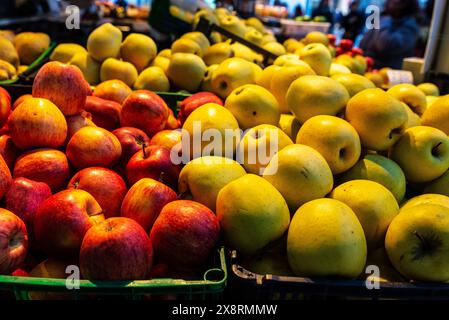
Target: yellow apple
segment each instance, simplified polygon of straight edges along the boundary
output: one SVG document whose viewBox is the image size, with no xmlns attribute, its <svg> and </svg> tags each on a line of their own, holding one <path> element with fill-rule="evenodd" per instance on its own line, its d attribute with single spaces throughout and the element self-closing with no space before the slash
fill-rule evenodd
<svg viewBox="0 0 449 320">
<path fill-rule="evenodd" d="M 352 74 L 339 74 L 332 76 L 332 78 L 342 84 L 347 89 L 350 96 L 351 97 L 352 97 L 356 94 L 366 89 L 374 88 L 376 87 L 372 81 L 363 76 L 356 74 L 350 73 Z"/>
<path fill-rule="evenodd" d="M 347 75 L 351 74 L 351 70 L 345 66 L 337 63 L 331 63 L 330 69 L 329 72 L 329 76 L 333 76 L 342 74 Z"/>
<path fill-rule="evenodd" d="M 311 31 L 313 32 L 309 32 L 304 39 L 304 44 L 320 43 L 326 46 L 329 44 L 329 40 L 326 35 L 326 34 L 323 33 L 318 31 Z"/>
<path fill-rule="evenodd" d="M 330 53 L 326 46 L 320 43 L 313 43 L 305 46 L 299 53 L 300 58 L 308 64 L 315 71 L 317 75 L 324 76 L 329 76 L 330 67 L 332 62 L 332 58 Z"/>
<path fill-rule="evenodd" d="M 58 61 L 64 63 L 68 63 L 75 55 L 76 54 L 81 52 L 83 53 L 87 53 L 87 50 L 85 48 L 78 44 L 72 43 L 64 43 L 57 45 L 50 56 L 50 61 Z"/>
<path fill-rule="evenodd" d="M 203 58 L 204 62 L 209 66 L 213 64 L 219 64 L 225 60 L 234 56 L 235 54 L 230 43 L 226 42 L 222 42 L 213 45 L 208 48 L 205 52 Z"/>
<path fill-rule="evenodd" d="M 136 68 L 138 72 L 142 72 L 157 55 L 157 47 L 153 39 L 146 35 L 137 33 L 130 33 L 125 39 L 121 45 L 120 50 L 120 55 L 123 60 L 132 63 Z"/>
<path fill-rule="evenodd" d="M 203 61 L 200 57 L 194 54 L 188 53 L 174 53 L 171 57 L 169 66 L 167 72 L 168 77 L 172 81 L 174 85 L 180 89 L 186 90 L 190 92 L 196 92 L 199 88 L 203 78 L 206 71 L 206 66 Z"/>
<path fill-rule="evenodd" d="M 171 50 L 172 54 L 179 53 L 189 53 L 194 54 L 200 57 L 203 57 L 203 52 L 199 44 L 193 40 L 191 39 L 185 38 L 181 38 L 175 41 L 174 41 L 171 47 Z"/>
<path fill-rule="evenodd" d="M 415 86 L 411 84 L 398 84 L 389 89 L 387 92 L 389 94 L 408 105 L 412 110 L 414 112 L 421 116 L 425 111 L 427 106 L 427 102 L 425 94 L 419 89 Z"/>
<path fill-rule="evenodd" d="M 268 42 L 262 46 L 264 49 L 278 56 L 279 56 L 283 55 L 287 53 L 284 47 L 280 43 L 276 42 Z"/>
<path fill-rule="evenodd" d="M 152 67 L 158 67 L 162 69 L 167 76 L 168 70 L 168 68 L 170 64 L 170 58 L 168 58 L 161 56 L 156 56 L 150 64 L 149 66 Z"/>
<path fill-rule="evenodd" d="M 439 87 L 432 83 L 422 83 L 417 86 L 418 90 L 419 89 L 427 96 L 439 96 L 440 94 Z"/>
<path fill-rule="evenodd" d="M 96 61 L 102 62 L 108 58 L 117 58 L 120 52 L 120 48 L 122 41 L 122 33 L 120 29 L 114 26 L 110 23 L 105 23 L 100 26 L 93 31 L 89 36 L 87 42 L 87 50 Z"/>
<path fill-rule="evenodd" d="M 272 77 L 276 73 L 283 67 L 275 65 L 270 65 L 262 71 L 259 76 L 256 80 L 256 84 L 265 88 L 266 89 L 270 90 Z"/>
<path fill-rule="evenodd" d="M 443 131 L 447 134 L 449 134 L 449 95 L 446 95 L 439 98 L 434 102 L 431 105 L 424 113 L 422 116 L 422 124 L 426 126 L 430 126 L 434 127 Z"/>
<path fill-rule="evenodd" d="M 197 31 L 193 31 L 195 32 L 189 32 L 182 35 L 181 39 L 190 39 L 194 41 L 200 46 L 202 54 L 203 53 L 204 54 L 209 47 L 210 45 L 210 43 L 206 36 L 201 32 Z"/>
<path fill-rule="evenodd" d="M 449 208 L 449 197 L 445 195 L 441 194 L 433 193 L 427 193 L 416 196 L 412 198 L 407 201 L 402 205 L 400 210 L 406 210 L 412 207 L 424 204 L 429 204 L 438 205 Z"/>
<path fill-rule="evenodd" d="M 218 64 L 212 64 L 207 67 L 204 77 L 201 84 L 201 90 L 211 92 L 213 91 L 212 84 L 213 75 L 215 71 L 219 66 Z"/>
<path fill-rule="evenodd" d="M 85 79 L 89 84 L 93 85 L 97 85 L 100 81 L 100 70 L 101 66 L 100 63 L 93 59 L 87 51 L 83 52 L 82 51 L 75 54 L 72 59 L 68 62 L 70 65 L 74 65 L 78 67 L 82 72 Z"/>
<path fill-rule="evenodd" d="M 279 124 L 279 128 L 291 138 L 289 139 L 296 140 L 297 135 L 301 126 L 301 125 L 294 115 L 290 114 L 281 114 Z"/>
<path fill-rule="evenodd" d="M 139 90 L 146 90 L 164 92 L 168 92 L 170 88 L 170 84 L 168 79 L 164 72 L 161 68 L 154 66 L 145 69 L 140 73 L 136 80 L 134 84 L 134 89 Z"/>
<path fill-rule="evenodd" d="M 101 82 L 109 80 L 117 79 L 122 81 L 128 86 L 132 87 L 137 78 L 138 74 L 137 70 L 134 65 L 128 62 L 119 60 L 114 58 L 108 58 L 101 64 L 100 73 L 100 78 Z"/>
</svg>

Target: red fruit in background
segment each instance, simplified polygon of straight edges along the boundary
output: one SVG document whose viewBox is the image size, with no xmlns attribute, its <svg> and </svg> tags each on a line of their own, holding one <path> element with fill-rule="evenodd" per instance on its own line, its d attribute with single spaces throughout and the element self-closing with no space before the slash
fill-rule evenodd
<svg viewBox="0 0 449 320">
<path fill-rule="evenodd" d="M 336 50 L 336 56 L 338 56 L 344 53 L 342 48 L 341 47 L 337 47 Z"/>
<path fill-rule="evenodd" d="M 120 117 L 120 123 L 122 127 L 135 127 L 141 129 L 151 138 L 156 133 L 164 129 L 169 116 L 169 109 L 163 99 L 153 92 L 146 90 L 137 90 L 130 94 L 123 104 Z"/>
<path fill-rule="evenodd" d="M 121 146 L 117 137 L 110 132 L 100 127 L 86 126 L 77 131 L 72 137 L 68 143 L 66 149 L 67 157 L 75 168 L 80 169 L 93 166 L 110 167 L 114 165 L 119 159 L 121 155 Z"/>
<path fill-rule="evenodd" d="M 183 100 L 180 104 L 180 109 L 178 117 L 180 120 L 182 125 L 187 118 L 194 110 L 203 105 L 207 103 L 215 103 L 223 106 L 222 100 L 216 95 L 212 93 L 208 92 L 199 92 L 188 97 Z"/>
<path fill-rule="evenodd" d="M 374 59 L 370 57 L 366 57 L 365 59 L 367 64 L 368 69 L 372 69 L 374 65 Z"/>
<path fill-rule="evenodd" d="M 100 167 L 90 167 L 82 170 L 75 174 L 70 181 L 67 188 L 70 189 L 78 189 L 86 191 L 92 195 L 102 208 L 104 216 L 107 218 L 120 215 L 120 210 L 123 199 L 127 191 L 126 185 L 123 179 L 118 174 L 111 170 Z"/>
<path fill-rule="evenodd" d="M 77 257 L 81 244 L 86 233 L 92 226 L 104 220 L 101 207 L 91 194 L 83 190 L 64 190 L 46 199 L 40 206 L 35 215 L 34 222 L 34 229 L 37 245 L 46 253 L 51 256 L 62 257 Z"/>
<path fill-rule="evenodd" d="M 25 94 L 23 95 L 18 98 L 17 99 L 12 106 L 12 108 L 10 109 L 14 110 L 23 102 L 26 100 L 26 99 L 34 97 L 30 94 Z"/>
<path fill-rule="evenodd" d="M 87 279 L 94 280 L 134 280 L 145 279 L 149 273 L 151 269 L 153 261 L 153 251 L 151 243 L 145 231 L 138 223 L 131 219 L 120 217 L 116 217 L 107 219 L 101 223 L 94 226 L 87 232 L 81 246 L 80 255 L 80 267 L 82 276 Z"/>
<path fill-rule="evenodd" d="M 185 266 L 199 266 L 206 262 L 212 253 L 219 240 L 220 232 L 220 227 L 219 222 L 215 214 L 207 207 L 197 202 L 186 200 L 178 200 L 170 203 L 165 206 L 154 224 L 150 234 L 150 238 L 152 242 L 156 257 L 172 266 L 180 267 Z"/>
<path fill-rule="evenodd" d="M 29 275 L 29 273 L 24 270 L 20 269 L 16 269 L 11 275 L 13 276 L 20 277 L 28 277 Z"/>
<path fill-rule="evenodd" d="M 336 41 L 336 36 L 333 34 L 327 34 L 327 37 L 329 41 L 329 44 L 334 45 Z"/>
<path fill-rule="evenodd" d="M 22 154 L 17 160 L 14 167 L 13 174 L 14 178 L 23 177 L 39 182 L 44 182 L 51 188 L 52 192 L 56 192 L 65 188 L 71 176 L 69 164 L 65 154 L 58 150 L 50 149 L 36 149 Z"/>
<path fill-rule="evenodd" d="M 340 47 L 342 48 L 343 52 L 347 52 L 352 50 L 354 44 L 352 40 L 346 39 L 342 39 L 340 42 Z"/>
<path fill-rule="evenodd" d="M 0 158 L 0 198 L 1 200 L 8 190 L 12 182 L 12 178 L 11 173 L 5 161 L 1 155 Z"/>
<path fill-rule="evenodd" d="M 364 53 L 364 51 L 360 48 L 352 48 L 352 51 L 353 55 L 363 55 Z"/>
<path fill-rule="evenodd" d="M 85 103 L 84 110 L 90 113 L 92 117 L 92 121 L 98 126 L 106 129 L 112 131 L 120 126 L 120 114 L 122 106 L 118 103 L 114 101 L 108 100 L 93 96 L 88 96 Z"/>
<path fill-rule="evenodd" d="M 150 140 L 146 134 L 146 133 L 139 129 L 131 127 L 123 127 L 117 129 L 112 132 L 118 139 L 121 145 L 122 149 L 121 157 L 120 158 L 119 163 L 125 166 L 128 162 L 131 157 L 137 152 L 141 150 L 143 145 L 147 146 L 149 144 Z"/>
<path fill-rule="evenodd" d="M 28 234 L 24 222 L 17 216 L 13 213 L 0 207 L 0 274 L 10 274 L 24 263 L 27 254 L 28 246 Z"/>
<path fill-rule="evenodd" d="M 67 136 L 67 123 L 64 116 L 57 106 L 47 99 L 39 98 L 29 98 L 20 104 L 12 113 L 8 122 L 9 132 L 16 146 L 22 150 L 41 147 L 58 148 L 64 144 Z"/>
<path fill-rule="evenodd" d="M 0 87 L 0 127 L 3 127 L 6 123 L 11 112 L 11 98 L 9 94 L 4 88 Z"/>
<path fill-rule="evenodd" d="M 114 101 L 120 104 L 123 104 L 124 100 L 132 93 L 132 89 L 122 81 L 117 79 L 112 80 L 108 80 L 101 83 L 96 86 L 93 93 L 93 96 L 108 100 Z"/>
<path fill-rule="evenodd" d="M 66 144 L 77 131 L 86 126 L 96 126 L 92 121 L 92 117 L 90 113 L 83 111 L 81 114 L 72 116 L 66 117 L 67 125 L 67 133 Z"/>
<path fill-rule="evenodd" d="M 182 131 L 180 130 L 164 130 L 157 133 L 157 134 L 153 136 L 150 142 L 150 145 L 157 145 L 166 147 L 170 149 L 182 141 Z"/>
<path fill-rule="evenodd" d="M 149 232 L 163 207 L 170 202 L 175 201 L 177 197 L 176 193 L 169 187 L 153 179 L 145 178 L 135 183 L 129 190 L 124 199 L 121 208 L 121 216 L 124 217 L 130 218 L 137 222 L 148 232 Z"/>
<path fill-rule="evenodd" d="M 180 167 L 171 161 L 171 150 L 165 147 L 154 145 L 144 148 L 135 154 L 129 161 L 126 168 L 128 183 L 131 185 L 144 178 L 150 178 L 161 182 L 176 190 L 180 171 Z"/>
<path fill-rule="evenodd" d="M 0 154 L 4 159 L 10 170 L 11 171 L 13 170 L 14 166 L 14 164 L 21 151 L 15 146 L 10 136 L 6 134 L 0 136 Z"/>
<path fill-rule="evenodd" d="M 81 113 L 86 101 L 86 97 L 91 94 L 90 86 L 84 78 L 80 69 L 74 66 L 55 61 L 47 63 L 41 67 L 34 80 L 33 84 L 32 93 L 33 97 L 41 98 L 45 98 L 53 102 L 62 112 L 66 116 L 74 115 Z"/>
<path fill-rule="evenodd" d="M 5 196 L 6 209 L 8 209 L 22 219 L 25 224 L 29 234 L 30 244 L 33 244 L 34 236 L 34 228 L 33 224 L 35 215 L 41 203 L 52 195 L 50 188 L 46 183 L 38 182 L 21 177 L 14 179 L 8 191 Z"/>
<path fill-rule="evenodd" d="M 180 128 L 181 125 L 177 118 L 174 115 L 173 111 L 170 109 L 168 109 L 169 113 L 169 117 L 168 118 L 165 126 L 164 129 L 169 130 L 173 130 L 179 128 Z"/>
</svg>

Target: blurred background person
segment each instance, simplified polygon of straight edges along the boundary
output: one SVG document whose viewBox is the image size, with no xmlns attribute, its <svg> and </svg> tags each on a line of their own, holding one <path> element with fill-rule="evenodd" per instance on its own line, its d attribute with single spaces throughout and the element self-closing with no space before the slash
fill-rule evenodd
<svg viewBox="0 0 449 320">
<path fill-rule="evenodd" d="M 348 39 L 355 41 L 358 35 L 359 35 L 363 32 L 365 25 L 365 19 L 366 19 L 365 15 L 360 8 L 360 0 L 353 0 L 350 5 L 348 14 L 342 17 L 340 22 L 340 26 L 345 30 L 344 33 L 343 38 Z"/>
<path fill-rule="evenodd" d="M 420 30 L 417 20 L 417 16 L 419 12 L 419 5 L 417 0 L 387 0 L 385 6 L 384 14 L 381 16 L 379 29 L 373 29 L 368 31 L 363 37 L 360 46 L 368 56 L 374 58 L 375 62 L 374 68 L 388 67 L 401 70 L 403 59 L 414 55 L 414 51 L 419 35 Z"/>
<path fill-rule="evenodd" d="M 333 23 L 333 15 L 332 11 L 330 7 L 329 0 L 321 0 L 317 8 L 315 8 L 312 12 L 312 18 L 314 18 L 318 16 L 322 16 L 325 17 L 327 22 Z"/>
</svg>

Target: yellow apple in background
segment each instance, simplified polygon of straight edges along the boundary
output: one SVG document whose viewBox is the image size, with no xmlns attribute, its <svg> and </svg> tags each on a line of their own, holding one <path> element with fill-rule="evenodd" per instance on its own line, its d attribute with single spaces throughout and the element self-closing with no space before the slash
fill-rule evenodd
<svg viewBox="0 0 449 320">
<path fill-rule="evenodd" d="M 292 62 L 295 63 L 296 61 L 300 61 L 299 56 L 300 55 L 294 54 L 285 54 L 278 57 L 274 60 L 273 65 L 282 66 L 286 65 L 288 62 Z M 298 63 L 301 64 L 301 62 Z"/>
<path fill-rule="evenodd" d="M 449 246 L 449 208 L 443 206 L 432 204 L 422 204 L 405 209 L 403 208 L 391 223 L 386 235 L 385 242 L 385 248 L 390 260 L 394 266 L 402 275 L 411 280 L 421 281 L 444 282 L 449 281 L 449 251 L 445 249 Z"/>
<path fill-rule="evenodd" d="M 422 83 L 417 86 L 418 90 L 419 89 L 427 96 L 439 96 L 440 94 L 439 88 L 434 84 L 432 83 Z"/>
<path fill-rule="evenodd" d="M 247 28 L 242 20 L 235 16 L 227 15 L 229 16 L 224 16 L 219 18 L 219 22 L 221 27 L 228 31 L 233 33 L 238 36 L 244 38 L 245 34 Z"/>
<path fill-rule="evenodd" d="M 270 85 L 270 90 L 276 98 L 279 104 L 279 108 L 281 113 L 290 113 L 290 110 L 286 100 L 286 95 L 288 90 L 293 82 L 299 78 L 306 75 L 314 75 L 315 73 L 310 67 L 301 65 L 295 66 L 285 66 L 273 74 Z"/>
<path fill-rule="evenodd" d="M 237 120 L 235 118 L 229 110 L 220 105 L 212 103 L 207 103 L 194 110 L 187 118 L 183 125 L 183 129 L 189 133 L 189 145 L 191 149 L 191 158 L 196 158 L 202 156 L 212 155 L 233 158 L 237 146 L 240 138 L 240 131 Z M 205 137 L 203 136 L 206 131 L 212 131 L 220 135 L 216 141 L 215 136 L 209 137 L 210 141 Z M 218 151 L 222 154 L 216 154 L 211 150 L 205 148 L 211 145 L 214 146 L 218 144 L 217 148 L 222 147 Z M 199 132 L 195 132 L 194 129 L 200 125 Z M 204 154 L 205 151 L 211 151 L 211 154 Z M 201 144 L 197 139 L 201 138 Z M 185 143 L 183 135 L 183 144 Z"/>
<path fill-rule="evenodd" d="M 236 42 L 231 45 L 231 47 L 234 53 L 234 57 L 236 57 L 244 59 L 250 62 L 257 63 L 262 63 L 263 61 L 263 56 L 257 53 L 248 47 L 238 42 Z"/>
<path fill-rule="evenodd" d="M 443 131 L 447 134 L 449 134 L 449 95 L 447 95 L 439 98 L 434 102 L 427 109 L 422 116 L 422 124 L 426 126 L 430 126 L 434 127 Z"/>
<path fill-rule="evenodd" d="M 223 61 L 215 71 L 212 80 L 212 84 L 213 92 L 217 94 L 224 99 L 234 90 L 239 87 L 246 84 L 255 84 L 257 78 L 260 74 L 256 67 L 260 69 L 257 65 L 241 58 L 230 58 Z"/>
<path fill-rule="evenodd" d="M 302 126 L 299 131 L 296 139 L 296 143 L 310 146 L 321 154 L 327 162 L 334 175 L 344 172 L 354 166 L 359 159 L 361 152 L 361 146 L 359 137 L 355 129 L 346 121 L 338 117 L 322 115 L 313 117 L 306 121 Z"/>
<path fill-rule="evenodd" d="M 213 45 L 208 48 L 205 52 L 203 58 L 204 62 L 209 66 L 213 64 L 219 64 L 225 60 L 234 56 L 235 54 L 230 43 L 226 42 L 222 42 Z"/>
<path fill-rule="evenodd" d="M 28 65 L 32 63 L 42 54 L 49 48 L 50 44 L 50 37 L 46 33 L 38 32 L 21 32 L 15 36 L 12 42 L 17 52 L 21 64 Z"/>
<path fill-rule="evenodd" d="M 363 272 L 367 255 L 367 247 L 363 229 L 357 217 L 350 207 L 340 201 L 332 199 L 319 199 L 308 202 L 299 208 L 294 215 L 288 231 L 287 250 L 290 267 L 296 276 L 315 277 L 336 276 L 348 278 L 356 278 Z"/>
<path fill-rule="evenodd" d="M 134 84 L 134 89 L 139 90 L 146 90 L 162 92 L 168 92 L 170 89 L 170 84 L 168 79 L 163 70 L 159 67 L 153 66 L 154 67 L 149 67 L 145 69 L 141 72 L 137 78 Z"/>
<path fill-rule="evenodd" d="M 442 195 L 448 196 L 448 201 L 449 199 L 449 171 L 446 171 L 443 175 L 432 181 L 426 184 L 426 187 L 424 188 L 424 192 L 427 193 L 441 194 Z"/>
<path fill-rule="evenodd" d="M 120 29 L 114 26 L 110 23 L 105 23 L 94 30 L 90 34 L 87 41 L 87 50 L 96 61 L 102 62 L 108 58 L 117 58 L 120 52 L 120 48 L 122 41 L 122 33 Z"/>
<path fill-rule="evenodd" d="M 260 86 L 253 84 L 248 84 L 236 88 L 226 99 L 224 105 L 235 117 L 239 123 L 239 127 L 244 130 L 254 127 L 261 124 L 270 124 L 275 126 L 278 124 L 280 117 L 279 106 L 275 97 L 266 89 Z"/>
<path fill-rule="evenodd" d="M 250 27 L 252 27 L 254 28 L 261 33 L 263 33 L 265 30 L 265 28 L 263 24 L 258 18 L 254 17 L 251 17 L 245 20 L 245 24 Z"/>
<path fill-rule="evenodd" d="M 426 96 L 427 105 L 426 112 L 433 104 L 433 103 L 440 99 L 440 97 L 438 96 Z M 441 97 L 441 98 L 445 98 L 443 97 L 445 96 Z"/>
<path fill-rule="evenodd" d="M 282 45 L 282 44 L 275 42 L 271 42 L 264 44 L 262 47 L 266 50 L 278 56 L 282 55 L 287 53 L 285 49 Z"/>
<path fill-rule="evenodd" d="M 257 45 L 261 45 L 263 40 L 263 34 L 254 28 L 247 28 L 247 30 L 244 37 L 247 40 Z"/>
<path fill-rule="evenodd" d="M 170 63 L 167 72 L 168 77 L 172 81 L 174 85 L 180 89 L 186 90 L 190 92 L 196 92 L 199 88 L 202 80 L 206 71 L 206 66 L 203 61 L 199 56 L 189 53 L 173 53 L 170 59 Z"/>
<path fill-rule="evenodd" d="M 442 131 L 432 127 L 422 126 L 418 126 L 407 129 L 390 151 L 390 157 L 399 164 L 403 170 L 408 181 L 417 183 L 428 182 L 437 178 L 447 171 L 449 167 L 449 137 Z"/>
<path fill-rule="evenodd" d="M 330 53 L 326 46 L 322 44 L 318 43 L 313 43 L 305 46 L 299 53 L 300 58 L 308 64 L 315 71 L 317 75 L 324 76 L 328 76 L 330 68 L 332 62 L 332 58 Z"/>
<path fill-rule="evenodd" d="M 293 144 L 293 141 L 281 130 L 277 127 L 272 125 L 264 124 L 250 129 L 245 133 L 240 142 L 237 149 L 237 161 L 242 164 L 247 172 L 259 175 L 262 175 L 264 170 L 270 161 L 273 155 L 287 146 Z"/>
<path fill-rule="evenodd" d="M 363 228 L 368 248 L 373 249 L 383 246 L 385 235 L 390 224 L 393 219 L 399 212 L 399 207 L 395 197 L 390 191 L 379 183 L 367 180 L 352 180 L 341 185 L 334 189 L 330 195 L 330 198 L 338 200 L 349 206 L 354 212 L 358 218 Z"/>
<path fill-rule="evenodd" d="M 287 204 L 281 195 L 272 185 L 262 178 L 256 175 L 251 174 L 247 174 L 233 181 L 220 190 L 217 198 L 216 209 L 217 216 L 224 234 L 224 237 L 230 248 L 235 249 L 244 254 L 255 254 L 271 242 L 280 238 L 287 231 L 290 221 L 290 214 Z"/>
<path fill-rule="evenodd" d="M 78 44 L 72 43 L 63 43 L 58 45 L 57 45 L 50 56 L 50 61 L 58 61 L 63 63 L 67 63 L 78 53 L 87 53 L 87 50 L 82 46 Z"/>
<path fill-rule="evenodd" d="M 179 178 L 178 190 L 183 199 L 190 199 L 203 204 L 215 212 L 216 206 L 216 201 L 219 191 L 230 182 L 247 174 L 244 169 L 240 164 L 233 160 L 228 158 L 209 156 L 195 159 L 187 163 L 181 171 Z"/>
<path fill-rule="evenodd" d="M 101 65 L 86 52 L 81 51 L 75 54 L 72 59 L 68 62 L 70 65 L 74 65 L 78 67 L 82 72 L 84 77 L 89 84 L 94 85 L 98 84 L 100 81 L 100 71 Z"/>
<path fill-rule="evenodd" d="M 351 98 L 356 94 L 366 89 L 375 88 L 375 84 L 370 80 L 363 76 L 356 74 L 350 73 L 352 74 L 339 74 L 332 76 L 332 78 L 342 84 L 348 91 Z"/>
<path fill-rule="evenodd" d="M 181 38 L 174 41 L 171 47 L 171 50 L 172 54 L 179 53 L 189 53 L 194 54 L 200 57 L 203 57 L 203 52 L 199 44 L 193 40 L 191 39 L 185 38 Z"/>
<path fill-rule="evenodd" d="M 329 76 L 332 76 L 330 77 L 337 75 L 344 74 L 348 75 L 351 74 L 351 70 L 345 66 L 337 63 L 331 63 L 330 69 L 329 72 Z"/>
<path fill-rule="evenodd" d="M 382 88 L 384 84 L 384 80 L 381 74 L 379 73 L 370 72 L 366 72 L 364 76 L 368 79 L 372 81 L 378 88 Z"/>
<path fill-rule="evenodd" d="M 299 78 L 292 83 L 289 88 L 286 95 L 286 101 L 289 108 L 299 121 L 303 123 L 312 117 L 318 115 L 336 115 L 343 111 L 349 99 L 349 94 L 345 87 L 338 82 L 332 79 L 326 77 L 313 75 L 306 75 Z"/>
<path fill-rule="evenodd" d="M 130 33 L 125 39 L 121 45 L 120 50 L 120 54 L 122 59 L 133 64 L 136 68 L 139 73 L 146 68 L 152 60 L 156 57 L 157 53 L 157 47 L 153 39 L 146 35 L 142 34 L 134 33 Z"/>
<path fill-rule="evenodd" d="M 167 76 L 168 70 L 168 68 L 170 64 L 170 59 L 162 56 L 156 56 L 150 64 L 149 66 L 152 67 L 158 67 L 162 69 Z"/>
<path fill-rule="evenodd" d="M 317 31 L 313 31 L 311 32 L 310 32 L 305 36 L 304 41 L 305 44 L 320 43 L 326 46 L 329 44 L 329 40 L 327 37 L 327 35 L 321 32 Z"/>
<path fill-rule="evenodd" d="M 297 135 L 301 126 L 299 122 L 296 118 L 296 117 L 290 114 L 281 114 L 279 123 L 278 125 L 281 130 L 289 136 L 291 140 L 296 140 Z"/>
<path fill-rule="evenodd" d="M 415 86 L 411 84 L 398 84 L 389 89 L 387 92 L 389 94 L 408 105 L 412 110 L 414 112 L 421 116 L 425 111 L 427 106 L 427 102 L 425 94 L 419 89 Z"/>
<path fill-rule="evenodd" d="M 157 55 L 157 56 L 164 57 L 170 59 L 171 57 L 171 53 L 172 55 L 171 49 L 164 49 L 160 51 Z"/>
<path fill-rule="evenodd" d="M 273 34 L 269 33 L 265 33 L 263 38 L 262 45 L 272 42 L 277 42 L 277 40 L 275 36 Z"/>
<path fill-rule="evenodd" d="M 19 57 L 17 52 L 14 46 L 11 41 L 4 37 L 0 36 L 0 60 L 2 60 L 8 62 L 14 66 L 14 67 L 18 67 L 19 65 Z"/>
<path fill-rule="evenodd" d="M 213 64 L 209 66 L 208 66 L 206 70 L 205 74 L 201 83 L 201 90 L 204 91 L 212 92 L 213 91 L 212 84 L 213 75 L 216 69 L 218 69 L 219 65 L 217 64 Z"/>
<path fill-rule="evenodd" d="M 285 41 L 284 42 L 283 44 L 287 52 L 288 53 L 292 53 L 299 52 L 305 45 L 305 44 L 293 38 L 290 38 Z"/>
<path fill-rule="evenodd" d="M 275 65 L 271 65 L 264 69 L 263 69 L 259 76 L 256 80 L 256 84 L 263 87 L 268 90 L 270 90 L 272 77 L 283 67 Z"/>
<path fill-rule="evenodd" d="M 445 195 L 441 194 L 431 193 L 426 193 L 412 198 L 407 201 L 402 205 L 400 210 L 406 210 L 415 206 L 421 205 L 424 204 L 429 204 L 438 205 L 449 208 L 449 197 Z"/>
<path fill-rule="evenodd" d="M 195 29 L 201 18 L 203 18 L 214 24 L 219 25 L 218 19 L 216 15 L 210 10 L 204 9 L 202 9 L 195 13 L 193 23 L 193 28 Z"/>
<path fill-rule="evenodd" d="M 404 197 L 406 189 L 406 178 L 401 168 L 392 160 L 380 155 L 374 154 L 367 154 L 354 165 L 351 169 L 340 175 L 338 179 L 340 183 L 353 180 L 362 179 L 373 181 L 379 183 L 388 189 L 395 197 L 399 204 Z"/>
<path fill-rule="evenodd" d="M 312 148 L 304 145 L 294 144 L 281 149 L 271 160 L 264 172 L 263 177 L 268 181 L 282 194 L 290 208 L 293 211 L 306 202 L 323 197 L 331 191 L 333 187 L 333 178 L 332 173 L 326 161 L 320 153 Z"/>
<path fill-rule="evenodd" d="M 122 81 L 130 87 L 132 87 L 137 78 L 138 74 L 137 70 L 133 64 L 113 58 L 108 58 L 101 64 L 100 73 L 100 78 L 101 82 L 117 79 Z"/>
<path fill-rule="evenodd" d="M 201 32 L 196 31 L 192 32 L 188 32 L 181 36 L 181 39 L 189 39 L 195 41 L 200 46 L 202 54 L 203 53 L 204 54 L 209 47 L 210 45 L 209 39 L 208 41 L 207 37 Z"/>
<path fill-rule="evenodd" d="M 367 89 L 357 94 L 348 101 L 346 108 L 345 118 L 356 130 L 359 134 L 361 140 L 362 146 L 370 150 L 381 151 L 386 150 L 392 146 L 401 136 L 405 128 L 408 118 L 407 112 L 401 102 L 380 89 L 376 88 L 374 89 Z"/>
</svg>

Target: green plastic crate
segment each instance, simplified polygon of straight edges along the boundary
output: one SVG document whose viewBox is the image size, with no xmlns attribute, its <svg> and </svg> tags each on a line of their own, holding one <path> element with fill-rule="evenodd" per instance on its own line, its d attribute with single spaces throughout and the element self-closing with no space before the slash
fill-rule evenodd
<svg viewBox="0 0 449 320">
<path fill-rule="evenodd" d="M 56 42 L 52 42 L 47 50 L 40 55 L 34 62 L 30 64 L 25 72 L 27 72 L 27 71 L 35 68 L 45 60 L 51 53 L 56 46 Z M 13 79 L 0 81 L 0 85 L 6 85 L 13 84 L 19 81 L 20 77 L 20 75 L 18 75 Z"/>
<path fill-rule="evenodd" d="M 66 289 L 66 279 L 39 278 L 8 276 L 0 276 L 0 292 L 5 291 L 11 293 L 18 300 L 30 300 L 30 292 L 57 293 L 63 293 L 63 298 L 79 300 L 86 299 L 107 299 L 107 297 L 116 296 L 129 300 L 156 299 L 169 296 L 171 298 L 193 300 L 218 299 L 222 297 L 227 281 L 228 274 L 226 264 L 225 250 L 223 247 L 216 250 L 213 260 L 213 267 L 204 272 L 203 279 L 195 280 L 172 279 L 164 278 L 147 280 L 129 281 L 98 281 L 80 280 L 80 288 L 71 290 Z"/>
</svg>

